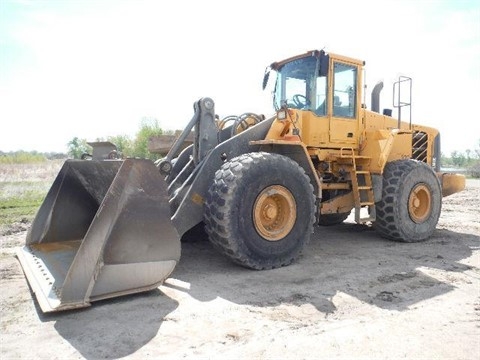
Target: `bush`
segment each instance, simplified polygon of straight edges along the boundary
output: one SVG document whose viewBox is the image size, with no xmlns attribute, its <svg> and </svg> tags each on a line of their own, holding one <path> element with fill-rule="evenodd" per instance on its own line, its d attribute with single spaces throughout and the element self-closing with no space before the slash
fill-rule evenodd
<svg viewBox="0 0 480 360">
<path fill-rule="evenodd" d="M 19 164 L 36 163 L 43 162 L 47 160 L 44 154 L 34 151 L 28 152 L 20 150 L 20 151 L 6 153 L 0 152 L 0 164 Z"/>
<path fill-rule="evenodd" d="M 476 161 L 473 165 L 468 168 L 468 172 L 471 177 L 476 178 L 480 178 L 480 160 L 478 161 Z"/>
<path fill-rule="evenodd" d="M 65 159 L 69 156 L 65 153 L 53 152 L 46 152 L 48 153 L 44 153 L 45 157 L 49 160 L 56 160 Z"/>
</svg>

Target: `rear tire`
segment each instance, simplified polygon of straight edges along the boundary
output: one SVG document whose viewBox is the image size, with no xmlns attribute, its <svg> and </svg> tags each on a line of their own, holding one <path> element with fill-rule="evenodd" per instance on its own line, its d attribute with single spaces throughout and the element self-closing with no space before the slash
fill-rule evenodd
<svg viewBox="0 0 480 360">
<path fill-rule="evenodd" d="M 442 195 L 440 183 L 435 173 L 427 164 L 414 160 L 399 160 L 387 164 L 384 170 L 382 200 L 376 204 L 376 219 L 374 226 L 382 236 L 393 240 L 405 242 L 416 242 L 425 240 L 432 235 L 437 225 L 441 210 Z"/>
<path fill-rule="evenodd" d="M 224 164 L 216 173 L 214 181 L 209 190 L 205 205 L 205 229 L 213 245 L 233 261 L 243 266 L 258 270 L 275 268 L 288 265 L 297 257 L 310 238 L 315 217 L 315 199 L 312 186 L 308 177 L 300 166 L 291 159 L 281 155 L 260 152 L 241 155 Z"/>
</svg>

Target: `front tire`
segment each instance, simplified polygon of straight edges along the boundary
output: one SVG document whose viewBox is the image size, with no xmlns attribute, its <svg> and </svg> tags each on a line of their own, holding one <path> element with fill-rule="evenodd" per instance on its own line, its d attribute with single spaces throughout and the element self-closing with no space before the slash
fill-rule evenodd
<svg viewBox="0 0 480 360">
<path fill-rule="evenodd" d="M 206 231 L 213 245 L 233 261 L 243 266 L 254 269 L 270 269 L 288 265 L 297 257 L 310 238 L 315 217 L 315 199 L 310 181 L 302 168 L 294 161 L 282 155 L 261 152 L 241 155 L 224 164 L 216 173 L 214 181 L 209 190 L 206 201 L 204 218 Z"/>
<path fill-rule="evenodd" d="M 414 160 L 399 160 L 387 164 L 384 170 L 382 200 L 376 204 L 376 213 L 377 217 L 374 226 L 382 236 L 393 240 L 405 242 L 416 242 L 425 240 L 432 235 L 437 225 L 441 210 L 442 195 L 440 183 L 435 173 L 427 164 Z"/>
</svg>

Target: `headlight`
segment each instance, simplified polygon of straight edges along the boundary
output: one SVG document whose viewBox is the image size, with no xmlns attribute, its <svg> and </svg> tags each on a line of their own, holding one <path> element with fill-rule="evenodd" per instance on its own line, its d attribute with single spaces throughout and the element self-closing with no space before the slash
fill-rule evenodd
<svg viewBox="0 0 480 360">
<path fill-rule="evenodd" d="M 277 119 L 280 120 L 285 120 L 287 118 L 287 114 L 285 109 L 282 109 L 277 112 Z"/>
</svg>

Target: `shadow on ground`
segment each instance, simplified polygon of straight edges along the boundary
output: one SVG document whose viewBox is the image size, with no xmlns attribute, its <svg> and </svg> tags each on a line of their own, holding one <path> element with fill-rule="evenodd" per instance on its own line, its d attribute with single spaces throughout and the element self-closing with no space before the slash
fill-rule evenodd
<svg viewBox="0 0 480 360">
<path fill-rule="evenodd" d="M 167 315 L 176 309 L 178 305 L 176 301 L 163 294 L 159 289 L 150 292 L 97 302 L 90 308 L 51 314 L 43 314 L 37 306 L 37 311 L 42 321 L 55 321 L 54 327 L 62 337 L 66 340 L 87 359 L 117 359 L 130 355 L 145 345 L 156 336 Z"/>
<path fill-rule="evenodd" d="M 432 238 L 425 242 L 417 243 L 403 243 L 389 241 L 380 237 L 371 227 L 348 223 L 339 225 L 330 227 L 317 227 L 311 241 L 300 259 L 288 267 L 266 271 L 254 271 L 237 266 L 216 252 L 207 241 L 183 244 L 181 261 L 172 275 L 173 278 L 190 283 L 189 295 L 201 301 L 210 301 L 219 297 L 238 304 L 246 304 L 258 306 L 275 306 L 285 303 L 300 305 L 308 302 L 325 314 L 335 313 L 336 308 L 331 298 L 341 291 L 362 301 L 382 308 L 402 311 L 419 302 L 451 291 L 454 287 L 449 283 L 427 275 L 425 269 L 431 268 L 443 270 L 447 272 L 462 272 L 471 268 L 458 262 L 472 255 L 472 248 L 480 247 L 480 237 L 474 235 L 458 233 L 447 230 L 437 230 Z"/>
<path fill-rule="evenodd" d="M 311 304 L 327 316 L 336 312 L 336 307 L 332 299 L 338 293 L 345 293 L 364 302 L 381 308 L 402 311 L 419 302 L 451 291 L 453 287 L 449 282 L 426 275 L 425 269 L 438 269 L 447 272 L 463 272 L 471 268 L 459 262 L 472 254 L 472 249 L 480 247 L 480 237 L 446 230 L 437 230 L 432 238 L 426 242 L 409 244 L 388 241 L 382 238 L 368 227 L 349 223 L 336 226 L 317 228 L 302 256 L 292 265 L 284 268 L 266 271 L 254 271 L 237 266 L 215 251 L 208 241 L 182 243 L 182 259 L 170 278 L 191 284 L 189 290 L 181 289 L 195 299 L 204 302 L 213 300 L 219 297 L 236 304 L 260 307 L 273 307 L 283 304 Z M 168 315 L 178 307 L 177 301 L 166 296 L 160 289 L 147 293 L 98 302 L 88 309 L 48 315 L 39 315 L 42 321 L 55 321 L 55 330 L 87 359 L 102 358 L 110 359 L 123 357 L 134 353 L 155 337 Z M 168 279 L 164 286 L 176 288 Z M 125 325 L 125 318 L 131 319 Z"/>
</svg>

